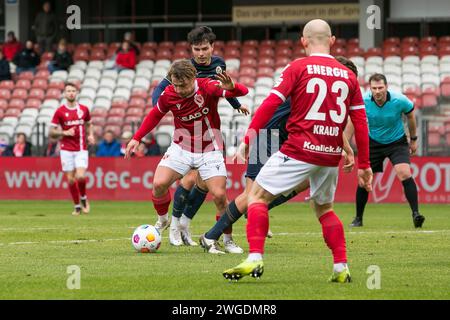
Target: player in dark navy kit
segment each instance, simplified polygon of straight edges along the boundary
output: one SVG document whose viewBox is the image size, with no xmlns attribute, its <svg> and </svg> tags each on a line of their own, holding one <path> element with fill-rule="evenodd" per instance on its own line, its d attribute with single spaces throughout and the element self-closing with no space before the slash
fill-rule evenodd
<svg viewBox="0 0 450 320">
<path fill-rule="evenodd" d="M 204 201 L 208 192 L 206 185 L 199 177 L 197 170 L 191 170 L 188 174 L 184 176 L 176 190 L 174 196 L 172 215 L 172 219 L 170 227 L 169 240 L 171 244 L 177 246 L 195 244 L 188 237 L 188 229 L 191 220 Z M 190 43 L 193 57 L 191 61 L 197 71 L 196 78 L 214 78 L 226 70 L 226 65 L 224 59 L 218 56 L 212 55 L 214 48 L 214 43 L 216 36 L 209 27 L 204 26 L 193 29 L 188 35 L 188 42 Z M 242 253 L 243 251 L 232 241 L 231 231 L 225 233 L 224 240 L 224 244 L 227 251 L 231 253 Z M 165 77 L 155 89 L 152 95 L 152 102 L 155 107 L 161 94 L 167 86 L 172 83 Z M 242 106 L 236 98 L 227 98 L 227 100 L 233 108 L 246 115 L 250 112 L 246 106 Z"/>
<path fill-rule="evenodd" d="M 230 202 L 220 220 L 206 233 L 200 237 L 200 244 L 208 253 L 219 254 L 224 253 L 220 249 L 217 242 L 223 231 L 239 219 L 247 210 L 248 195 L 255 179 L 264 165 L 271 155 L 278 151 L 280 147 L 288 139 L 288 133 L 286 129 L 286 124 L 291 112 L 291 100 L 287 99 L 283 104 L 279 106 L 263 131 L 255 139 L 250 150 L 246 174 L 246 189 L 236 199 Z M 310 187 L 309 180 L 306 180 L 289 193 L 280 195 L 268 205 L 269 210 L 289 200 Z M 353 151 L 344 135 L 344 147 L 345 155 L 344 172 L 349 172 L 353 169 L 354 159 Z M 347 67 L 357 75 L 357 69 L 353 62 L 342 56 L 337 56 L 336 60 Z M 269 229 L 268 237 L 273 236 Z M 259 150 L 267 150 L 262 152 Z"/>
</svg>

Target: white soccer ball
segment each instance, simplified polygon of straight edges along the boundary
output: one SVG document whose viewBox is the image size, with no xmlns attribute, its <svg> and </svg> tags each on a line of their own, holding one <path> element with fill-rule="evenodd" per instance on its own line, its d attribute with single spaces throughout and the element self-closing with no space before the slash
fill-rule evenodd
<svg viewBox="0 0 450 320">
<path fill-rule="evenodd" d="M 131 240 L 134 248 L 139 252 L 146 253 L 152 253 L 157 251 L 160 246 L 161 242 L 161 236 L 158 230 L 154 226 L 146 224 L 147 225 L 142 225 L 136 228 L 134 232 Z"/>
</svg>

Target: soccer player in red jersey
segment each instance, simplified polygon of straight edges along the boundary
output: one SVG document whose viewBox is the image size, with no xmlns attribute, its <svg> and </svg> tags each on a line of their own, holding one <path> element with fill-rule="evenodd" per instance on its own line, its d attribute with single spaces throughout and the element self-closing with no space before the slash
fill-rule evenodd
<svg viewBox="0 0 450 320">
<path fill-rule="evenodd" d="M 76 102 L 77 88 L 73 83 L 66 83 L 64 89 L 64 96 L 67 102 L 58 108 L 55 113 L 51 122 L 50 135 L 53 138 L 61 139 L 61 149 L 60 154 L 62 169 L 66 174 L 75 209 L 72 214 L 78 216 L 81 212 L 86 213 L 90 212 L 90 207 L 86 193 L 86 181 L 85 174 L 88 167 L 88 158 L 87 143 L 91 144 L 95 144 L 95 140 L 93 126 L 90 121 L 91 119 L 89 109 L 85 106 L 81 105 Z"/>
<path fill-rule="evenodd" d="M 247 238 L 249 243 L 249 257 L 237 266 L 223 272 L 224 278 L 237 280 L 247 275 L 260 278 L 264 270 L 263 257 L 265 240 L 269 225 L 268 205 L 277 195 L 288 193 L 306 180 L 310 180 L 310 196 L 315 213 L 321 224 L 324 240 L 332 252 L 334 260 L 333 273 L 330 281 L 343 283 L 351 280 L 347 261 L 344 231 L 342 223 L 332 209 L 337 182 L 338 168 L 343 146 L 343 132 L 349 115 L 355 127 L 355 137 L 359 153 L 358 162 L 358 182 L 370 192 L 373 173 L 370 168 L 368 141 L 368 129 L 363 100 L 356 76 L 329 54 L 335 39 L 328 24 L 322 20 L 317 19 L 309 22 L 304 27 L 301 41 L 307 54 L 307 58 L 295 60 L 286 66 L 268 97 L 264 101 L 256 113 L 250 125 L 243 142 L 238 149 L 238 156 L 247 159 L 250 140 L 269 120 L 277 108 L 289 97 L 291 98 L 291 114 L 287 123 L 288 138 L 279 151 L 270 157 L 256 178 L 249 195 L 248 206 Z"/>
<path fill-rule="evenodd" d="M 125 158 L 129 158 L 143 137 L 153 130 L 166 113 L 170 111 L 173 113 L 175 127 L 174 140 L 157 167 L 153 181 L 153 189 L 152 198 L 154 207 L 158 215 L 158 220 L 154 226 L 161 232 L 168 227 L 168 210 L 171 199 L 169 188 L 175 181 L 180 179 L 192 169 L 197 169 L 201 178 L 205 182 L 219 212 L 223 212 L 227 204 L 226 191 L 226 178 L 227 174 L 223 156 L 223 143 L 220 128 L 220 119 L 217 108 L 220 97 L 230 98 L 247 95 L 248 89 L 244 86 L 235 82 L 224 72 L 216 76 L 219 81 L 206 78 L 196 78 L 196 69 L 189 60 L 180 60 L 173 63 L 168 74 L 172 84 L 168 86 L 160 97 L 156 106 L 148 114 L 126 149 Z"/>
</svg>

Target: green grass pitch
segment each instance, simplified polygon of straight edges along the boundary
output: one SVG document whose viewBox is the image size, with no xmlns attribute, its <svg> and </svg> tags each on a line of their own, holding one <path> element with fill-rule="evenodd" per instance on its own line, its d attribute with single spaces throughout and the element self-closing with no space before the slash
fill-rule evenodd
<svg viewBox="0 0 450 320">
<path fill-rule="evenodd" d="M 335 284 L 326 282 L 331 273 L 332 261 L 331 254 L 323 241 L 320 225 L 306 203 L 289 203 L 270 211 L 270 225 L 275 237 L 266 241 L 265 272 L 261 279 L 245 278 L 236 283 L 226 281 L 221 274 L 223 270 L 240 262 L 246 255 L 229 255 L 217 256 L 204 253 L 200 247 L 171 247 L 168 243 L 168 231 L 165 232 L 160 250 L 154 254 L 140 254 L 133 251 L 130 240 L 134 228 L 142 224 L 155 222 L 155 214 L 150 202 L 91 202 L 92 212 L 88 215 L 72 218 L 70 201 L 1 201 L 0 209 L 0 299 L 267 299 L 450 299 L 450 207 L 446 205 L 421 205 L 421 211 L 427 219 L 422 230 L 414 230 L 407 204 L 368 204 L 363 228 L 348 228 L 354 213 L 354 204 L 337 204 L 336 210 L 345 225 L 349 263 L 354 282 L 347 284 Z M 196 239 L 214 223 L 215 210 L 212 203 L 204 204 L 192 224 L 192 231 Z M 81 289 L 69 290 L 66 283 L 69 275 L 66 268 L 72 264 L 80 267 Z M 379 266 L 381 289 L 369 289 L 367 283 L 372 274 L 366 272 L 371 265 Z M 244 219 L 235 225 L 235 241 L 247 249 Z"/>
</svg>

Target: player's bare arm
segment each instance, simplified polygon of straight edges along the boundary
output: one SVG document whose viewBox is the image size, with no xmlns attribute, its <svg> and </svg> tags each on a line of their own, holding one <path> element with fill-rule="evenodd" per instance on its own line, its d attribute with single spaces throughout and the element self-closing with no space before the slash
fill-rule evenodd
<svg viewBox="0 0 450 320">
<path fill-rule="evenodd" d="M 50 129 L 49 133 L 50 137 L 57 139 L 59 139 L 63 137 L 70 137 L 75 135 L 75 129 L 73 128 L 67 129 L 69 130 L 64 130 L 54 127 L 50 127 Z"/>
<path fill-rule="evenodd" d="M 95 145 L 96 141 L 94 134 L 94 127 L 93 125 L 90 121 L 86 123 L 86 127 L 87 141 L 89 145 Z"/>
<path fill-rule="evenodd" d="M 410 151 L 411 155 L 414 155 L 416 153 L 417 149 L 417 135 L 416 130 L 417 126 L 416 125 L 415 113 L 416 112 L 412 111 L 411 112 L 407 114 L 408 124 L 409 131 L 410 135 Z"/>
</svg>

